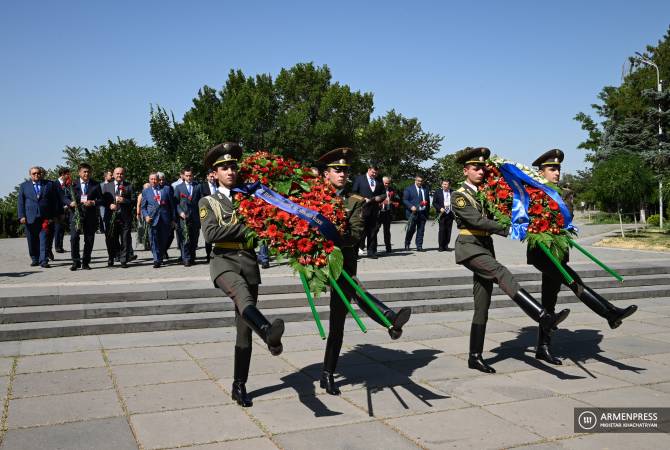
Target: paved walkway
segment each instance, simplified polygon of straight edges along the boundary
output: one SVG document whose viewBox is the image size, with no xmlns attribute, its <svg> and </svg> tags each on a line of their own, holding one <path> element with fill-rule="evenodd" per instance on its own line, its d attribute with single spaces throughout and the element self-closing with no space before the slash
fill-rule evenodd
<svg viewBox="0 0 670 450">
<path fill-rule="evenodd" d="M 538 363 L 531 352 L 536 330 L 517 308 L 492 310 L 485 355 L 499 372 L 490 376 L 466 368 L 470 311 L 414 315 L 401 340 L 392 342 L 384 331 L 375 326 L 364 336 L 350 320 L 339 368 L 342 397 L 325 396 L 317 382 L 324 345 L 310 322 L 288 323 L 283 355 L 274 358 L 256 341 L 248 386 L 255 406 L 243 410 L 230 400 L 233 329 L 211 329 L 83 337 L 0 343 L 0 387 L 5 406 L 2 422 L 2 449 L 151 449 L 185 447 L 196 449 L 244 449 L 499 448 L 520 447 L 549 449 L 582 448 L 660 449 L 670 447 L 670 436 L 661 434 L 573 434 L 573 408 L 584 406 L 670 406 L 670 298 L 659 298 L 642 302 L 640 311 L 617 330 L 609 330 L 602 320 L 579 305 L 571 305 L 573 312 L 555 338 L 556 352 L 565 362 L 558 367 Z"/>
</svg>

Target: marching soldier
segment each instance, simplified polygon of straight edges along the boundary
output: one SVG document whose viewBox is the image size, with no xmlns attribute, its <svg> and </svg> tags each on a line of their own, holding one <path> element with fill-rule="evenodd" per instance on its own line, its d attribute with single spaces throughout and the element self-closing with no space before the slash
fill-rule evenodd
<svg viewBox="0 0 670 450">
<path fill-rule="evenodd" d="M 589 287 L 585 285 L 577 273 L 567 265 L 570 253 L 566 252 L 564 258 L 561 262 L 563 267 L 571 276 L 575 282 L 568 286 L 583 303 L 597 314 L 607 320 L 612 329 L 616 328 L 621 325 L 623 319 L 631 315 L 638 309 L 634 304 L 623 309 L 616 307 Z M 553 313 L 557 300 L 558 293 L 562 284 L 567 284 L 558 269 L 548 258 L 540 248 L 529 248 L 527 250 L 527 263 L 532 265 L 542 273 L 542 281 L 541 294 L 543 307 Z M 558 185 L 560 178 L 561 164 L 564 158 L 564 152 L 558 149 L 553 149 L 546 152 L 535 160 L 532 165 L 538 168 L 541 175 L 551 184 Z M 561 360 L 553 356 L 550 351 L 550 335 L 541 328 L 538 329 L 538 341 L 536 351 L 536 358 L 557 365 L 562 364 Z"/>
<path fill-rule="evenodd" d="M 217 191 L 211 195 L 201 198 L 198 205 L 202 231 L 206 241 L 213 245 L 213 255 L 210 264 L 210 275 L 214 284 L 233 300 L 235 307 L 235 319 L 237 331 L 234 359 L 234 379 L 232 387 L 232 399 L 245 408 L 252 406 L 252 402 L 246 391 L 245 384 L 248 378 L 252 349 L 252 329 L 266 343 L 272 355 L 280 355 L 283 349 L 281 340 L 284 330 L 284 322 L 280 319 L 275 319 L 271 325 L 256 305 L 258 300 L 258 287 L 261 281 L 253 244 L 249 244 L 245 235 L 248 230 L 246 226 L 238 222 L 233 202 L 233 189 L 237 182 L 237 162 L 242 154 L 242 147 L 235 143 L 227 142 L 211 148 L 205 156 L 205 165 L 216 170 L 218 184 Z"/>
<path fill-rule="evenodd" d="M 568 316 L 569 310 L 565 309 L 558 314 L 545 310 L 528 292 L 521 288 L 508 269 L 496 260 L 491 234 L 507 236 L 509 232 L 503 225 L 490 218 L 484 205 L 477 200 L 476 194 L 484 179 L 486 161 L 490 155 L 490 150 L 486 148 L 472 148 L 468 147 L 456 154 L 456 161 L 464 165 L 463 173 L 466 179 L 460 188 L 453 192 L 452 205 L 459 232 L 455 245 L 455 255 L 456 263 L 461 264 L 473 272 L 474 313 L 471 328 L 468 367 L 488 373 L 496 373 L 494 369 L 485 362 L 482 357 L 486 326 L 494 281 L 530 317 L 540 325 L 544 332 L 548 333 Z"/>
<path fill-rule="evenodd" d="M 357 264 L 357 250 L 364 227 L 364 222 L 362 211 L 365 201 L 363 197 L 351 193 L 346 189 L 347 177 L 353 152 L 351 148 L 338 148 L 321 156 L 317 162 L 317 166 L 321 168 L 325 181 L 330 184 L 336 189 L 337 195 L 344 199 L 348 224 L 346 232 L 342 237 L 343 269 L 352 276 L 356 276 Z M 330 299 L 330 307 L 329 330 L 320 385 L 328 393 L 332 395 L 339 395 L 341 390 L 335 385 L 334 374 L 343 341 L 344 326 L 347 310 L 338 293 L 331 288 Z M 411 313 L 411 308 L 402 308 L 396 313 L 369 293 L 369 297 L 393 325 L 387 330 L 392 339 L 398 339 L 402 333 L 402 326 L 409 320 Z M 374 312 L 346 281 L 341 277 L 337 282 L 348 299 L 354 299 L 362 310 L 377 323 L 382 323 Z"/>
</svg>

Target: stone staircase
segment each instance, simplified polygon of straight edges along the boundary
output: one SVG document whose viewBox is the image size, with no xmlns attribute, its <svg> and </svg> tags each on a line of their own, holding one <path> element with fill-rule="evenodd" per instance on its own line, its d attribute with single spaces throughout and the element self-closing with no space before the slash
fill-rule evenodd
<svg viewBox="0 0 670 450">
<path fill-rule="evenodd" d="M 27 289 L 10 288 L 0 290 L 0 341 L 96 334 L 119 333 L 230 326 L 235 318 L 232 303 L 207 281 L 183 281 L 185 282 L 108 284 Z M 450 269 L 405 273 L 401 276 L 396 273 L 361 275 L 362 282 L 368 290 L 393 308 L 411 306 L 414 313 L 422 313 L 469 310 L 473 307 L 471 274 L 461 269 Z M 646 298 L 670 296 L 670 267 L 630 263 L 615 267 L 625 279 L 623 286 L 609 275 L 593 266 L 574 266 L 587 284 L 612 301 L 636 299 L 642 304 Z M 276 277 L 265 280 L 260 289 L 259 303 L 268 318 L 282 317 L 286 322 L 313 320 L 303 291 L 296 277 Z M 539 299 L 540 274 L 526 267 L 511 270 L 525 288 Z M 491 308 L 512 306 L 513 302 L 495 286 Z M 323 321 L 328 318 L 328 294 L 322 294 L 316 301 L 317 308 Z M 572 293 L 564 288 L 559 295 L 559 303 L 569 303 L 578 301 Z"/>
</svg>

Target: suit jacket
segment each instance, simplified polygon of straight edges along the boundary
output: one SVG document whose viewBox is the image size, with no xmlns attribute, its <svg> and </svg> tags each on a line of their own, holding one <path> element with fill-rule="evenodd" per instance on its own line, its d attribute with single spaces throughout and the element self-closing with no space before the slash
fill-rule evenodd
<svg viewBox="0 0 670 450">
<path fill-rule="evenodd" d="M 201 190 L 201 196 L 203 197 L 207 196 L 212 195 L 216 192 L 216 188 L 213 192 L 212 190 L 209 181 L 207 180 L 200 184 Z M 218 181 L 215 182 L 218 184 Z"/>
<path fill-rule="evenodd" d="M 167 184 L 161 188 L 159 184 L 156 188 L 160 196 L 160 200 L 155 199 L 154 188 L 150 187 L 142 191 L 141 212 L 143 219 L 148 216 L 152 218 L 151 226 L 156 227 L 161 223 L 169 225 L 174 221 L 175 208 L 173 195 L 171 187 Z"/>
<path fill-rule="evenodd" d="M 119 217 L 123 220 L 131 220 L 134 211 L 133 192 L 132 186 L 128 181 L 123 181 L 121 185 L 123 187 L 120 191 L 118 195 L 123 197 L 123 201 L 117 204 L 117 218 Z M 102 185 L 102 199 L 105 210 L 103 219 L 108 222 L 114 212 L 109 208 L 115 201 L 117 195 L 115 191 L 116 181 Z"/>
<path fill-rule="evenodd" d="M 249 229 L 243 224 L 238 222 L 234 212 L 234 207 L 231 201 L 223 194 L 217 191 L 214 195 L 201 198 L 198 203 L 199 209 L 198 215 L 201 220 L 203 235 L 207 243 L 212 244 L 219 242 L 238 243 L 242 244 L 247 242 L 246 234 Z M 209 266 L 212 283 L 222 273 L 230 271 L 243 275 L 249 285 L 258 285 L 261 281 L 257 259 L 252 245 L 245 249 L 227 249 L 214 247 L 212 251 L 212 258 Z M 215 202 L 213 206 L 219 210 L 223 223 L 219 223 L 211 202 Z"/>
<path fill-rule="evenodd" d="M 415 205 L 418 215 L 428 216 L 430 205 L 430 199 L 428 190 L 424 185 L 420 188 L 423 193 L 423 199 L 427 202 L 424 210 L 420 211 L 419 210 L 422 199 L 418 192 L 415 184 L 413 183 L 404 190 L 403 195 L 403 202 L 405 209 L 406 218 L 409 219 L 412 214 L 411 207 Z"/>
<path fill-rule="evenodd" d="M 370 188 L 370 185 L 368 181 L 367 174 L 363 174 L 356 177 L 354 180 L 351 191 L 353 194 L 357 194 L 367 199 L 371 199 L 379 196 L 385 198 L 386 196 L 386 192 L 384 187 L 382 181 L 376 178 L 374 190 Z M 370 217 L 378 214 L 381 204 L 377 200 L 364 203 L 362 213 L 364 217 Z"/>
<path fill-rule="evenodd" d="M 478 236 L 470 234 L 458 234 L 455 245 L 455 255 L 456 263 L 460 263 L 474 256 L 485 254 L 495 257 L 494 249 L 491 234 L 496 234 L 507 237 L 508 232 L 507 228 L 491 218 L 488 211 L 476 196 L 476 192 L 464 183 L 460 188 L 452 193 L 452 204 L 456 222 L 459 230 L 475 230 L 487 233 L 489 235 Z"/>
<path fill-rule="evenodd" d="M 446 209 L 444 203 L 444 197 L 443 190 L 439 189 L 434 193 L 433 200 L 433 206 L 438 214 L 440 213 L 440 209 L 444 208 Z M 449 209 L 449 213 L 444 217 L 453 219 L 453 205 L 448 205 Z M 451 196 L 451 203 L 453 203 L 453 190 L 449 188 L 449 192 Z"/>
<path fill-rule="evenodd" d="M 21 218 L 25 217 L 28 224 L 33 224 L 36 219 L 50 219 L 57 215 L 61 206 L 60 200 L 58 195 L 57 188 L 53 182 L 46 180 L 40 180 L 40 194 L 38 196 L 35 190 L 32 180 L 28 180 L 19 185 L 18 204 L 18 217 Z"/>
<path fill-rule="evenodd" d="M 72 197 L 69 189 L 65 189 L 65 202 L 69 205 L 72 201 L 76 202 L 81 214 L 81 219 L 88 221 L 96 218 L 97 221 L 98 209 L 102 204 L 102 193 L 100 184 L 89 178 L 87 190 L 87 199 L 95 202 L 95 205 L 90 207 L 84 207 L 80 205 L 82 193 L 80 181 L 79 177 L 74 178 L 72 181 L 72 186 L 74 193 L 74 200 Z"/>
<path fill-rule="evenodd" d="M 199 201 L 202 197 L 201 185 L 196 183 L 191 183 L 192 189 L 191 195 L 188 194 L 187 183 L 181 183 L 174 188 L 175 194 L 175 200 L 177 211 L 177 217 L 180 217 L 180 213 L 185 213 L 188 221 L 200 226 L 200 221 L 198 211 L 198 205 Z"/>
</svg>

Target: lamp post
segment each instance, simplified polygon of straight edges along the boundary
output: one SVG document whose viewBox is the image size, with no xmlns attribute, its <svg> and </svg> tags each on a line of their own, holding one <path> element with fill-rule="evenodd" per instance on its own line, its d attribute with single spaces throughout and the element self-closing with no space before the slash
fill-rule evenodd
<svg viewBox="0 0 670 450">
<path fill-rule="evenodd" d="M 656 70 L 657 80 L 657 91 L 660 95 L 662 91 L 662 81 L 660 78 L 660 71 L 658 66 L 652 60 L 638 52 L 636 52 L 637 58 L 634 59 L 638 62 L 652 67 Z M 659 204 L 660 228 L 663 229 L 663 216 L 664 212 L 663 205 L 663 182 L 662 175 L 659 173 Z M 658 122 L 659 152 L 660 153 L 661 149 L 660 147 L 663 130 L 662 132 L 661 115 L 662 111 L 660 101 L 659 99 L 658 108 L 659 115 Z"/>
</svg>

